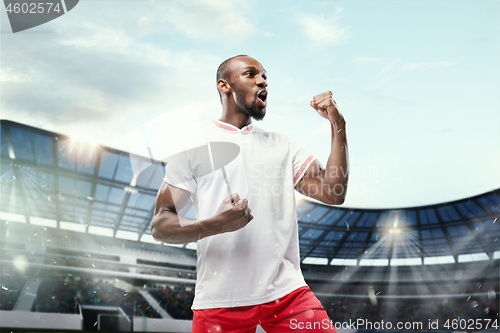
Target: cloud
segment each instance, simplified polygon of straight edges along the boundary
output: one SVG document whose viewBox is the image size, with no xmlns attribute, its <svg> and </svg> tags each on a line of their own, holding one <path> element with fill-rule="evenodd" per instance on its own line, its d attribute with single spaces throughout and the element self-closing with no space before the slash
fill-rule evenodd
<svg viewBox="0 0 500 333">
<path fill-rule="evenodd" d="M 368 98 L 371 104 L 383 104 L 390 103 L 397 104 L 403 106 L 412 106 L 416 105 L 416 102 L 411 100 L 401 98 L 388 95 L 379 90 L 366 90 L 362 92 L 362 95 Z"/>
<path fill-rule="evenodd" d="M 399 70 L 395 72 L 391 69 L 395 67 L 395 66 L 398 61 L 394 60 L 389 64 L 383 67 L 381 71 L 375 76 L 378 80 L 376 84 L 380 84 L 384 82 L 392 79 L 398 75 L 399 75 L 400 70 Z"/>
<path fill-rule="evenodd" d="M 381 61 L 385 59 L 386 58 L 377 58 L 366 56 L 361 56 L 352 60 L 353 63 L 359 65 L 371 65 L 380 63 Z"/>
<path fill-rule="evenodd" d="M 85 137 L 91 137 L 101 144 L 124 149 L 122 136 L 131 126 L 188 103 L 198 103 L 211 99 L 217 99 L 213 80 L 216 67 L 222 59 L 204 50 L 192 50 L 179 48 L 169 49 L 164 42 L 166 33 L 171 33 L 164 21 L 158 21 L 154 8 L 141 9 L 137 2 L 128 2 L 132 8 L 124 7 L 123 16 L 116 16 L 112 7 L 102 11 L 95 11 L 96 15 L 88 15 L 88 8 L 84 6 L 75 11 L 71 20 L 58 19 L 40 28 L 54 33 L 41 33 L 7 34 L 2 37 L 2 50 L 0 68 L 2 95 L 0 103 L 3 118 L 61 133 Z M 105 2 L 103 6 L 117 5 L 115 2 Z M 197 91 L 197 96 L 193 100 L 192 91 Z M 141 19 L 149 24 L 140 26 Z M 194 82 L 192 73 L 196 73 L 197 78 Z M 155 39 L 159 33 L 161 37 L 159 41 Z M 98 2 L 87 3 L 101 6 Z M 207 86 L 214 87 L 211 91 Z"/>
<path fill-rule="evenodd" d="M 271 37 L 274 36 L 274 33 L 269 32 L 265 32 L 264 31 L 263 36 L 267 37 Z"/>
<path fill-rule="evenodd" d="M 451 66 L 458 64 L 458 62 L 454 62 L 444 61 L 442 62 L 429 62 L 413 63 L 401 66 L 400 70 L 404 71 L 409 70 L 431 69 L 433 69 Z"/>
<path fill-rule="evenodd" d="M 385 66 L 376 76 L 378 79 L 376 84 L 380 84 L 393 79 L 398 76 L 403 72 L 408 71 L 422 70 L 435 69 L 447 67 L 456 65 L 458 62 L 443 61 L 439 62 L 425 62 L 405 64 L 400 66 L 396 69 L 395 66 L 398 61 L 392 61 L 389 65 Z"/>
<path fill-rule="evenodd" d="M 304 31 L 304 33 L 308 39 L 315 43 L 320 43 L 320 45 L 325 45 L 334 46 L 342 43 L 351 38 L 351 33 L 345 28 L 341 28 L 338 23 L 340 16 L 341 9 L 337 9 L 334 15 L 330 18 L 326 18 L 322 15 L 310 14 L 301 14 L 297 21 Z"/>
<path fill-rule="evenodd" d="M 254 36 L 257 30 L 250 20 L 234 7 L 242 8 L 245 5 L 239 1 L 222 0 L 218 1 L 204 0 L 197 0 L 195 1 L 169 1 L 169 8 L 164 14 L 178 32 L 194 40 L 203 42 L 208 40 L 213 41 L 217 41 L 224 40 L 232 42 L 242 42 Z"/>
<path fill-rule="evenodd" d="M 143 16 L 137 20 L 137 23 L 142 26 L 145 25 L 150 24 L 154 22 L 154 19 L 151 18 L 147 16 Z"/>
</svg>

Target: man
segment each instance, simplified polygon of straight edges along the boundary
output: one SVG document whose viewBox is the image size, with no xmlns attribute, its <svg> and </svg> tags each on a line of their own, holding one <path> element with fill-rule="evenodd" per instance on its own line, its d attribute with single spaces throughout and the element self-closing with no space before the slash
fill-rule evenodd
<svg viewBox="0 0 500 333">
<path fill-rule="evenodd" d="M 320 116 L 331 122 L 331 149 L 326 168 L 286 136 L 261 130 L 252 124 L 252 119 L 261 120 L 266 115 L 267 99 L 267 73 L 261 64 L 253 58 L 241 55 L 223 61 L 217 72 L 217 85 L 222 105 L 222 115 L 204 133 L 207 142 L 230 142 L 240 146 L 239 156 L 223 168 L 225 172 L 214 172 L 196 179 L 187 177 L 185 182 L 180 184 L 169 181 L 177 173 L 194 173 L 200 162 L 190 160 L 184 165 L 178 168 L 167 165 L 165 180 L 158 192 L 151 233 L 155 239 L 167 243 L 186 243 L 197 241 L 198 272 L 194 303 L 193 332 L 254 332 L 259 324 L 268 332 L 287 332 L 304 330 L 308 332 L 335 332 L 324 309 L 304 281 L 300 268 L 297 221 L 294 190 L 327 204 L 338 205 L 343 203 L 347 185 L 348 159 L 345 122 L 338 110 L 330 92 L 316 95 L 310 103 Z M 191 197 L 196 210 L 197 220 L 191 221 L 177 215 Z M 229 184 L 232 194 L 228 196 L 225 182 Z"/>
</svg>

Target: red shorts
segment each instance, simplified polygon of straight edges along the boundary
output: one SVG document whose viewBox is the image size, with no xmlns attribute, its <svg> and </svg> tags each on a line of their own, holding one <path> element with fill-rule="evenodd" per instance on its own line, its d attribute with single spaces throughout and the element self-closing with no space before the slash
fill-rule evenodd
<svg viewBox="0 0 500 333">
<path fill-rule="evenodd" d="M 336 333 L 335 329 L 322 305 L 311 290 L 306 285 L 276 300 L 264 304 L 238 307 L 194 310 L 192 333 L 255 333 L 258 324 L 267 332 L 277 333 L 286 332 L 327 332 Z"/>
</svg>

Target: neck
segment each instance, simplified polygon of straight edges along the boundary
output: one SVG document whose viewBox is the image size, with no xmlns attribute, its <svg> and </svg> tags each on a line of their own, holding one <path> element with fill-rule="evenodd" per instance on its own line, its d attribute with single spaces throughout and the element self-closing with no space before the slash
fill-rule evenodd
<svg viewBox="0 0 500 333">
<path fill-rule="evenodd" d="M 222 112 L 221 116 L 219 120 L 226 123 L 230 124 L 240 129 L 252 123 L 251 118 L 244 110 L 238 110 L 236 106 L 230 107 L 229 103 L 223 104 L 222 107 Z"/>
</svg>

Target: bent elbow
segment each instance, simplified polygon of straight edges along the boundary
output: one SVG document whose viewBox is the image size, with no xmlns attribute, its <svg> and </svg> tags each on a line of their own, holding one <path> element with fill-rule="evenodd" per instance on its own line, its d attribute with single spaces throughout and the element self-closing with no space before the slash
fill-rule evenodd
<svg viewBox="0 0 500 333">
<path fill-rule="evenodd" d="M 159 222 L 154 216 L 151 223 L 151 234 L 153 238 L 155 241 L 162 242 L 160 233 L 159 228 Z"/>
<path fill-rule="evenodd" d="M 328 205 L 342 205 L 344 203 L 345 199 L 345 197 L 344 196 L 338 197 L 336 196 L 332 198 L 328 198 L 327 200 L 323 200 L 322 202 Z"/>
<path fill-rule="evenodd" d="M 337 197 L 334 204 L 332 205 L 341 205 L 343 204 L 345 200 L 345 196 L 340 196 L 342 197 Z"/>
<path fill-rule="evenodd" d="M 323 200 L 324 203 L 330 205 L 341 205 L 344 203 L 346 196 L 346 191 L 342 189 L 341 194 L 333 189 L 325 196 L 325 200 Z"/>
</svg>

